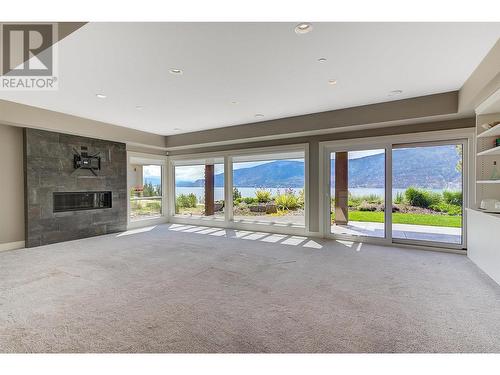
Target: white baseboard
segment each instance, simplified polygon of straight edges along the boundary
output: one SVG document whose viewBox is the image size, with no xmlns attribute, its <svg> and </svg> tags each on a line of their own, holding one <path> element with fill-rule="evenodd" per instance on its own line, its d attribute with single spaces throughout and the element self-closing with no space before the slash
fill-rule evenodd
<svg viewBox="0 0 500 375">
<path fill-rule="evenodd" d="M 1 243 L 0 244 L 0 251 L 7 251 L 12 250 L 21 249 L 25 247 L 25 241 L 15 241 L 17 242 Z"/>
</svg>

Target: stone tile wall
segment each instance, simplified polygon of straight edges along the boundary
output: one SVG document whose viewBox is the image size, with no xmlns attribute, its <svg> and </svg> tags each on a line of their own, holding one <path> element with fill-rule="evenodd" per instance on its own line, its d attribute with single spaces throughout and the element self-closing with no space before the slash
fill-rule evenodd
<svg viewBox="0 0 500 375">
<path fill-rule="evenodd" d="M 30 247 L 94 236 L 126 230 L 127 222 L 127 173 L 126 144 L 26 128 L 24 134 L 25 212 L 26 247 Z M 112 191 L 112 208 L 53 213 L 53 192 L 80 192 L 83 191 Z M 74 170 L 73 162 L 74 149 L 81 151 L 81 146 L 87 146 L 89 155 L 100 151 L 101 161 L 101 169 L 95 177 L 89 170 Z"/>
</svg>

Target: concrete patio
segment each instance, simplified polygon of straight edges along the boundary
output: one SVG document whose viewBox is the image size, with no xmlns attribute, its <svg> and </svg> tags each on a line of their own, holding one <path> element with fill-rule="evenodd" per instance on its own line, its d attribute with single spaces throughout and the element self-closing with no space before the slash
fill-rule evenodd
<svg viewBox="0 0 500 375">
<path fill-rule="evenodd" d="M 400 239 L 417 240 L 439 242 L 457 244 L 461 244 L 461 228 L 442 227 L 421 225 L 399 224 L 393 224 L 392 228 L 393 238 Z M 384 223 L 362 222 L 350 221 L 348 225 L 331 225 L 331 232 L 335 234 L 344 234 L 358 236 L 364 236 L 384 238 Z"/>
</svg>

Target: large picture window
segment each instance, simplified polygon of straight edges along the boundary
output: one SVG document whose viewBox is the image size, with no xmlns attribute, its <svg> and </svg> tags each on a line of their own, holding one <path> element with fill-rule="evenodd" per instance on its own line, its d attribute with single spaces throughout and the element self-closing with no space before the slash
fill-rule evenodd
<svg viewBox="0 0 500 375">
<path fill-rule="evenodd" d="M 163 194 L 162 195 L 163 187 L 162 174 L 163 166 L 152 164 L 130 164 L 129 169 L 130 203 L 130 220 L 134 221 L 157 218 L 162 216 L 163 210 L 162 206 Z"/>
<path fill-rule="evenodd" d="M 292 226 L 305 226 L 305 155 L 304 150 L 288 152 L 238 156 L 233 157 L 232 170 L 233 194 L 233 220 L 246 223 L 269 223 Z"/>
<path fill-rule="evenodd" d="M 219 218 L 224 218 L 224 212 L 225 208 L 224 199 L 224 161 L 220 158 L 206 160 L 178 161 L 174 163 L 175 199 L 175 211 L 174 215 L 182 217 L 200 217 L 205 216 Z"/>
</svg>

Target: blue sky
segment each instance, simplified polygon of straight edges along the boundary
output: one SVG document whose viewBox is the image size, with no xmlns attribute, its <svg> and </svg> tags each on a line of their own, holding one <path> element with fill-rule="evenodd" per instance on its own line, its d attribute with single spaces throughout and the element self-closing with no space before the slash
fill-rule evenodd
<svg viewBox="0 0 500 375">
<path fill-rule="evenodd" d="M 193 181 L 204 178 L 204 165 L 199 165 L 197 166 L 180 166 L 176 167 L 175 174 L 176 180 L 187 181 Z M 271 162 L 269 161 L 261 161 L 259 162 L 233 163 L 233 169 L 247 168 Z M 219 174 L 224 172 L 223 164 L 215 164 L 215 174 Z"/>
</svg>

